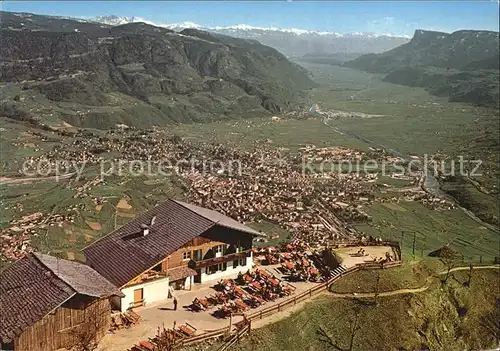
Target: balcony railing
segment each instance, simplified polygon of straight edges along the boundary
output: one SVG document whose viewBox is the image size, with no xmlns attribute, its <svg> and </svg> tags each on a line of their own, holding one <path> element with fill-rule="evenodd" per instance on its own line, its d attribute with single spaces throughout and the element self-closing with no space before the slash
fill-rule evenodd
<svg viewBox="0 0 500 351">
<path fill-rule="evenodd" d="M 219 257 L 216 257 L 204 260 L 198 261 L 190 261 L 189 263 L 189 267 L 193 269 L 202 268 L 214 265 L 221 263 L 228 262 L 248 257 L 250 257 L 251 253 L 251 250 L 247 250 L 242 252 L 234 253 L 230 254 Z"/>
</svg>

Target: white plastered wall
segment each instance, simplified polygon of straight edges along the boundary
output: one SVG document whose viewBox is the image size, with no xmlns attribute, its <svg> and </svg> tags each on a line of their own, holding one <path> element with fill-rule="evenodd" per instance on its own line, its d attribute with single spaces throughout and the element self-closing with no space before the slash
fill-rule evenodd
<svg viewBox="0 0 500 351">
<path fill-rule="evenodd" d="M 201 274 L 201 283 L 209 282 L 227 278 L 234 278 L 240 273 L 246 273 L 247 271 L 252 269 L 253 263 L 253 257 L 251 254 L 249 257 L 245 257 L 246 259 L 246 264 L 242 266 L 238 266 L 235 268 L 233 268 L 233 261 L 227 262 L 227 269 L 224 271 L 219 271 L 215 273 L 211 274 L 205 274 L 205 268 L 202 269 Z"/>
<path fill-rule="evenodd" d="M 169 284 L 169 278 L 163 278 L 127 287 L 121 289 L 122 293 L 126 296 L 121 299 L 121 310 L 122 312 L 126 311 L 134 300 L 134 290 L 143 288 L 143 297 L 145 306 L 153 302 L 156 302 L 161 300 L 165 300 L 168 298 Z"/>
</svg>

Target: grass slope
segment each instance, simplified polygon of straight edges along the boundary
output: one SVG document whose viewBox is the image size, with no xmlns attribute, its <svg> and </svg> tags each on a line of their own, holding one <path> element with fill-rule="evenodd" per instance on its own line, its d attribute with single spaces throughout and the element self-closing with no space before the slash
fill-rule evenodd
<svg viewBox="0 0 500 351">
<path fill-rule="evenodd" d="M 389 291 L 403 289 L 413 289 L 422 287 L 426 282 L 428 277 L 437 271 L 446 269 L 441 261 L 433 259 L 425 259 L 418 261 L 406 261 L 400 266 L 385 270 L 361 270 L 343 277 L 331 285 L 331 291 L 337 293 L 370 293 L 375 291 L 377 275 L 380 277 L 379 286 L 379 292 Z"/>
<path fill-rule="evenodd" d="M 359 309 L 359 331 L 354 339 L 353 350 L 404 350 L 427 349 L 436 350 L 483 349 L 499 345 L 494 334 L 497 329 L 490 330 L 498 313 L 497 302 L 500 298 L 497 284 L 500 277 L 497 270 L 474 271 L 470 288 L 464 287 L 461 283 L 467 280 L 466 272 L 455 272 L 444 288 L 436 281 L 429 290 L 421 293 L 379 298 L 377 306 L 353 299 L 338 299 L 327 296 L 316 298 L 299 311 L 283 320 L 253 331 L 250 336 L 233 349 L 237 350 L 347 350 L 349 343 L 351 322 L 354 317 L 354 309 Z"/>
</svg>

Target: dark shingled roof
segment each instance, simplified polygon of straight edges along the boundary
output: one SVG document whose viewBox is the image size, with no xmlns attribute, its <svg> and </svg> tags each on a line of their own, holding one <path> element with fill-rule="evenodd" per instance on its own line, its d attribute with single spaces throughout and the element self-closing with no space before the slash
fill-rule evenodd
<svg viewBox="0 0 500 351">
<path fill-rule="evenodd" d="M 119 296 L 123 296 L 120 290 L 103 277 L 97 272 L 87 265 L 82 264 L 74 261 L 64 260 L 48 255 L 37 253 L 35 253 L 35 256 L 60 279 L 70 286 L 76 293 L 93 297 L 105 297 L 114 295 Z"/>
<path fill-rule="evenodd" d="M 201 235 L 214 226 L 219 226 L 228 228 L 254 236 L 262 234 L 234 220 L 215 211 L 206 209 L 179 201 L 169 199 L 137 217 L 128 223 L 83 249 L 87 264 L 89 265 L 114 284 L 120 287 L 158 263 L 170 254 L 194 238 Z M 146 236 L 141 235 L 142 226 L 150 224 L 154 216 L 154 224 L 150 226 L 149 232 Z"/>
<path fill-rule="evenodd" d="M 19 335 L 26 329 L 38 321 L 50 312 L 77 294 L 82 294 L 97 297 L 107 297 L 113 295 L 122 295 L 120 291 L 91 268 L 79 263 L 56 258 L 37 253 L 29 255 L 6 268 L 0 275 L 0 341 L 9 342 Z"/>
<path fill-rule="evenodd" d="M 197 275 L 196 271 L 188 267 L 184 266 L 179 266 L 181 267 L 176 267 L 168 270 L 167 273 L 168 278 L 169 276 L 170 281 L 174 281 Z"/>
<path fill-rule="evenodd" d="M 250 234 L 256 236 L 262 236 L 263 234 L 255 230 L 250 228 L 235 220 L 216 211 L 204 208 L 184 202 L 173 200 L 178 204 L 207 219 L 218 225 L 236 230 Z"/>
</svg>

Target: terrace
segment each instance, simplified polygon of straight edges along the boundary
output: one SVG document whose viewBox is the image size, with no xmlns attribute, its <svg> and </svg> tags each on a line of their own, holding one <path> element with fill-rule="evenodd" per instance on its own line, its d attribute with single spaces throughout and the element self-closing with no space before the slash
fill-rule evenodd
<svg viewBox="0 0 500 351">
<path fill-rule="evenodd" d="M 234 314 L 232 318 L 215 318 L 212 314 L 216 311 L 215 307 L 205 311 L 193 312 L 187 308 L 197 297 L 213 295 L 216 291 L 214 288 L 215 282 L 205 283 L 194 286 L 191 291 L 187 290 L 175 292 L 179 307 L 175 312 L 173 309 L 173 303 L 171 299 L 166 299 L 162 301 L 133 309 L 141 318 L 141 322 L 131 328 L 126 328 L 117 330 L 112 334 L 107 335 L 100 341 L 97 351 L 121 351 L 126 350 L 132 347 L 134 343 L 153 337 L 158 327 L 163 325 L 167 328 L 172 328 L 174 320 L 179 324 L 189 324 L 193 326 L 197 329 L 195 335 L 199 335 L 223 328 L 227 328 L 230 324 L 235 324 L 242 321 L 243 317 Z M 293 300 L 293 296 L 305 293 L 311 289 L 319 286 L 319 283 L 307 282 L 294 282 L 290 284 L 296 288 L 293 295 L 289 298 Z M 252 313 L 257 313 L 272 306 L 277 306 L 288 300 L 284 298 L 279 298 L 273 301 L 267 301 L 259 307 L 251 308 Z M 278 265 L 265 268 L 273 271 Z"/>
</svg>

